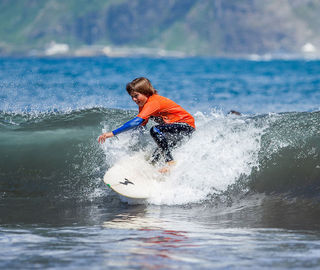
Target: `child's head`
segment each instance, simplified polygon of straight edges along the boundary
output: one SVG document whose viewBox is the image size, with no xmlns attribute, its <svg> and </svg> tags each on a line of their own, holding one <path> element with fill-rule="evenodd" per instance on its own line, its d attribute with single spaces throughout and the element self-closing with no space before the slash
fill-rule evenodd
<svg viewBox="0 0 320 270">
<path fill-rule="evenodd" d="M 152 96 L 152 95 L 157 93 L 157 92 L 156 88 L 155 90 L 151 83 L 147 78 L 143 77 L 141 77 L 134 79 L 134 80 L 126 85 L 126 89 L 129 95 L 132 95 L 133 92 L 137 92 L 142 94 L 148 97 Z"/>
</svg>

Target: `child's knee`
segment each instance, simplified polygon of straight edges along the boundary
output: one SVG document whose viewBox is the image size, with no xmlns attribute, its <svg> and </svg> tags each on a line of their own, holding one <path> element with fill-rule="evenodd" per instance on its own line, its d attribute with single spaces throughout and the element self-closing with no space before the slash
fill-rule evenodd
<svg viewBox="0 0 320 270">
<path fill-rule="evenodd" d="M 153 126 L 150 130 L 150 133 L 153 138 L 157 137 L 157 136 L 161 135 L 161 134 L 160 130 L 155 127 L 157 126 Z"/>
</svg>

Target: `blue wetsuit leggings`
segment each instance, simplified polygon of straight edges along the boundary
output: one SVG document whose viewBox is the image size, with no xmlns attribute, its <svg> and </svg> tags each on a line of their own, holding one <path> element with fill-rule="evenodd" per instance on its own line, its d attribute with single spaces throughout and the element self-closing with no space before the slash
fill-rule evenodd
<svg viewBox="0 0 320 270">
<path fill-rule="evenodd" d="M 172 124 L 162 124 L 154 126 L 150 129 L 150 133 L 152 137 L 155 141 L 159 147 L 154 151 L 152 158 L 153 158 L 152 163 L 158 162 L 162 154 L 166 162 L 172 161 L 173 159 L 171 151 L 174 147 L 178 146 L 182 143 L 183 139 L 187 138 L 191 136 L 195 129 L 187 124 L 183 123 L 176 123 Z"/>
</svg>

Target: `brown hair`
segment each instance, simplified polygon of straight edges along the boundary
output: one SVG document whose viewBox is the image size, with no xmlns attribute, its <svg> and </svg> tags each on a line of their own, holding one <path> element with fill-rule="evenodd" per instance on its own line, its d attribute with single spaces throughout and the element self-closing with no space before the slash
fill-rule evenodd
<svg viewBox="0 0 320 270">
<path fill-rule="evenodd" d="M 153 94 L 157 94 L 157 90 L 155 89 L 154 88 L 151 83 L 147 78 L 143 77 L 141 77 L 134 79 L 134 80 L 126 85 L 126 89 L 129 95 L 131 95 L 133 92 L 137 92 L 142 94 L 148 97 L 152 96 Z"/>
</svg>

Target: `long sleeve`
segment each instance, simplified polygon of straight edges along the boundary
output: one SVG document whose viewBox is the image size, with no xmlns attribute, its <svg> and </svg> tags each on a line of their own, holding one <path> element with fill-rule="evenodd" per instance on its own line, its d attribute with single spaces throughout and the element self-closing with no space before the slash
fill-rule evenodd
<svg viewBox="0 0 320 270">
<path fill-rule="evenodd" d="M 140 125 L 144 122 L 144 119 L 143 119 L 139 117 L 135 117 L 124 124 L 120 127 L 112 131 L 113 134 L 116 135 L 117 135 L 123 132 L 131 129 L 136 127 Z"/>
</svg>

